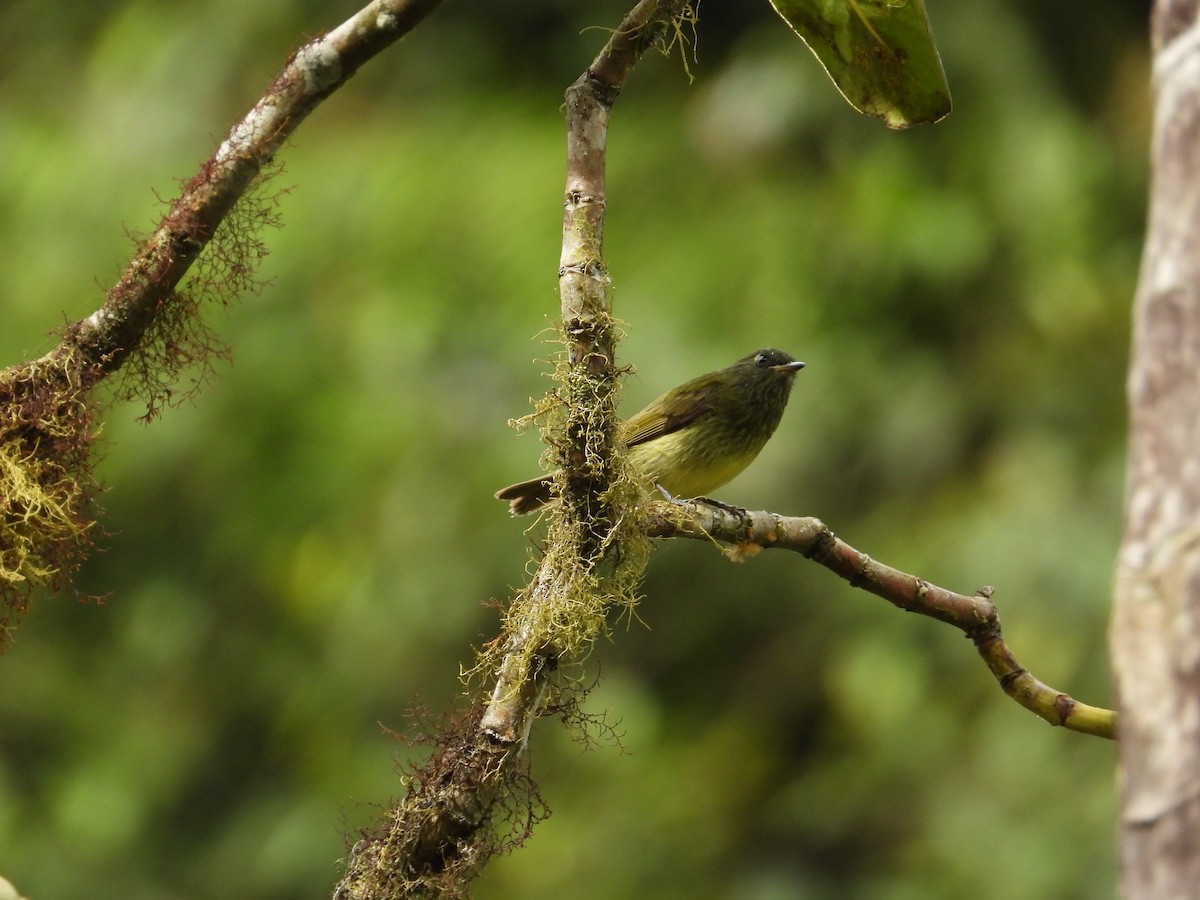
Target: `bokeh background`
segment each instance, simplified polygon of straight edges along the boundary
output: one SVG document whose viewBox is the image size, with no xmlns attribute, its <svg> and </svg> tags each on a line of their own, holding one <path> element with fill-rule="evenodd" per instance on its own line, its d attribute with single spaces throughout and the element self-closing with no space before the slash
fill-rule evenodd
<svg viewBox="0 0 1200 900">
<path fill-rule="evenodd" d="M 490 493 L 535 471 L 539 442 L 507 427 L 548 385 L 546 331 L 555 317 L 563 164 L 562 94 L 624 12 L 613 0 L 498 0 L 449 3 L 309 118 L 284 154 L 283 230 L 267 233 L 266 288 L 211 318 L 235 354 L 198 398 L 145 427 L 134 404 L 115 404 L 103 425 L 106 539 L 80 580 L 104 605 L 43 596 L 0 663 L 0 871 L 32 898 L 323 898 L 336 882 L 345 840 L 401 790 L 394 764 L 413 755 L 380 728 L 405 729 L 409 707 L 456 704 L 459 668 L 498 627 L 494 599 L 522 582 L 534 540 Z M 817 516 L 872 556 L 962 592 L 994 583 L 1008 637 L 1024 665 L 1088 703 L 1110 703 L 1105 619 L 1121 513 L 1126 345 L 1143 218 L 1149 114 L 1147 11 L 1140 3 L 928 2 L 957 108 L 943 124 L 895 134 L 849 110 L 806 49 L 765 4 L 702 4 L 696 58 L 647 56 L 615 110 L 611 134 L 607 252 L 625 339 L 627 413 L 672 384 L 771 344 L 807 360 L 780 431 L 756 464 L 719 494 L 731 503 Z M 601 678 L 588 703 L 623 735 L 586 751 L 553 719 L 537 727 L 532 766 L 553 814 L 521 851 L 493 863 L 474 886 L 478 898 L 1096 898 L 1114 894 L 1114 747 L 1047 726 L 1006 699 L 958 632 L 895 610 L 795 556 L 766 553 L 738 567 L 697 541 L 661 545 L 648 572 L 638 623 L 619 622 L 588 663 Z M 147 232 L 180 178 L 188 178 L 304 37 L 336 25 L 356 5 L 305 0 L 7 0 L 0 8 L 0 361 L 7 365 L 46 351 L 55 328 L 94 309 L 131 250 L 125 231 Z"/>
</svg>

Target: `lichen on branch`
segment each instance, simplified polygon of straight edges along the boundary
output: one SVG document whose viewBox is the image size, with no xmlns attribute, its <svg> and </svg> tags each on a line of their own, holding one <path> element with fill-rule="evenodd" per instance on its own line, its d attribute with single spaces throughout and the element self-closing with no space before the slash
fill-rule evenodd
<svg viewBox="0 0 1200 900">
<path fill-rule="evenodd" d="M 258 274 L 263 259 L 270 253 L 262 232 L 283 227 L 278 203 L 288 189 L 275 187 L 275 179 L 283 170 L 282 164 L 274 161 L 263 167 L 220 222 L 189 270 L 184 280 L 160 300 L 155 314 L 140 333 L 135 350 L 122 361 L 114 399 L 145 402 L 144 420 L 151 421 L 165 408 L 190 400 L 213 378 L 215 361 L 230 358 L 231 349 L 203 315 L 214 307 L 227 307 L 238 298 L 261 291 L 265 284 Z M 181 377 L 190 368 L 190 383 L 180 386 Z"/>
<path fill-rule="evenodd" d="M 523 746 L 533 721 L 547 702 L 547 690 L 559 690 L 558 702 L 570 705 L 579 693 L 549 676 L 565 662 L 578 662 L 605 631 L 608 613 L 614 606 L 630 611 L 651 550 L 641 518 L 646 507 L 644 487 L 627 470 L 619 441 L 617 409 L 619 371 L 614 359 L 618 334 L 611 306 L 611 282 L 602 257 L 606 202 L 606 148 L 609 114 L 635 64 L 692 10 L 683 0 L 640 0 L 612 35 L 594 61 L 566 91 L 567 165 L 559 275 L 562 353 L 555 375 L 558 385 L 542 428 L 557 501 L 547 509 L 548 527 L 545 548 L 531 582 L 515 596 L 506 614 L 498 664 L 490 654 L 483 661 L 497 672 L 492 698 L 480 726 L 489 738 L 503 746 Z"/>
<path fill-rule="evenodd" d="M 201 314 L 201 307 L 232 302 L 238 295 L 257 286 L 256 271 L 267 250 L 259 235 L 262 227 L 277 224 L 276 194 L 252 189 L 242 196 L 203 248 L 187 282 L 162 296 L 153 315 L 134 332 L 120 316 L 129 309 L 122 296 L 111 292 L 102 310 L 70 326 L 58 346 L 43 358 L 0 371 L 0 651 L 4 648 L 37 589 L 56 591 L 67 586 L 94 543 L 99 512 L 95 499 L 99 491 L 94 475 L 97 412 L 102 403 L 95 390 L 109 374 L 121 373 L 112 399 L 141 399 L 146 405 L 145 420 L 154 418 L 162 408 L 192 396 L 211 373 L 213 361 L 228 352 Z M 90 328 L 106 327 L 126 334 L 131 345 L 119 353 L 95 354 L 83 346 Z M 191 385 L 181 392 L 175 388 L 182 371 L 189 366 L 196 372 Z"/>
<path fill-rule="evenodd" d="M 91 547 L 96 529 L 91 502 L 98 489 L 91 470 L 94 429 L 90 389 L 100 375 L 95 368 L 83 365 L 79 354 L 64 354 L 58 357 L 15 366 L 0 373 L 0 650 L 4 650 L 36 589 L 58 590 L 66 585 Z"/>
<path fill-rule="evenodd" d="M 266 250 L 259 236 L 262 227 L 277 224 L 276 195 L 260 190 L 273 170 L 274 155 L 309 113 L 373 57 L 415 27 L 441 0 L 374 0 L 340 26 L 309 41 L 292 56 L 263 95 L 183 188 L 154 232 L 140 244 L 100 308 L 65 328 L 60 343 L 42 358 L 0 371 L 0 651 L 37 588 L 64 588 L 90 548 L 95 535 L 94 420 L 99 404 L 93 391 L 106 376 L 122 373 L 112 397 L 143 400 L 149 420 L 166 406 L 191 396 L 208 379 L 213 361 L 228 351 L 199 314 L 202 307 L 227 302 L 257 285 L 255 272 Z M 176 383 L 189 366 L 195 374 L 192 386 L 179 391 Z"/>
</svg>

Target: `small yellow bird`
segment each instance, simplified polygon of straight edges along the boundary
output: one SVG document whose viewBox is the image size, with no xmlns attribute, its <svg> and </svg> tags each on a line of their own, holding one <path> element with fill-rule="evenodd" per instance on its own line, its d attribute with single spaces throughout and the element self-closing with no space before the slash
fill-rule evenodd
<svg viewBox="0 0 1200 900">
<path fill-rule="evenodd" d="M 700 497 L 732 480 L 755 459 L 778 426 L 787 403 L 796 373 L 806 365 L 778 349 L 760 349 L 724 369 L 699 376 L 663 394 L 622 425 L 619 436 L 627 448 L 630 466 L 669 495 L 682 498 Z M 552 476 L 547 475 L 506 487 L 495 494 L 497 499 L 508 501 L 513 515 L 529 514 L 551 500 Z"/>
</svg>

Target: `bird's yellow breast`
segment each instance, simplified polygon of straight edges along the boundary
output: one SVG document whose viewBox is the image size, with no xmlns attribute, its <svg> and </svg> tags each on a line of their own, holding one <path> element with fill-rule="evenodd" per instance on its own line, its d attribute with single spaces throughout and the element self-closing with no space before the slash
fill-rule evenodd
<svg viewBox="0 0 1200 900">
<path fill-rule="evenodd" d="M 723 452 L 713 454 L 696 451 L 696 437 L 691 428 L 685 428 L 629 449 L 630 465 L 653 485 L 660 485 L 675 497 L 686 499 L 703 496 L 725 484 L 742 472 L 757 456 L 761 446 L 752 446 L 741 452 L 730 452 L 728 447 L 722 447 Z"/>
</svg>

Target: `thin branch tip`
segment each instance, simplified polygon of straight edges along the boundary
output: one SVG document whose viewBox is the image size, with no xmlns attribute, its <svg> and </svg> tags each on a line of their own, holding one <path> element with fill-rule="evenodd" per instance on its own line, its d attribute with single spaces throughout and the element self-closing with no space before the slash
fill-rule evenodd
<svg viewBox="0 0 1200 900">
<path fill-rule="evenodd" d="M 1003 636 L 992 585 L 983 585 L 968 597 L 883 564 L 839 539 L 821 520 L 809 517 L 792 517 L 768 511 L 751 511 L 739 517 L 715 506 L 694 506 L 690 524 L 662 516 L 650 517 L 652 535 L 656 537 L 682 537 L 713 540 L 735 545 L 739 561 L 749 555 L 742 548 L 750 542 L 764 549 L 787 549 L 826 567 L 852 586 L 880 596 L 894 606 L 953 625 L 971 640 L 1006 694 L 1048 722 L 1077 732 L 1115 739 L 1117 714 L 1110 710 L 1086 705 L 1038 680 L 1017 662 Z"/>
</svg>

